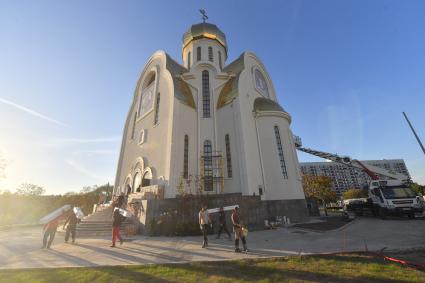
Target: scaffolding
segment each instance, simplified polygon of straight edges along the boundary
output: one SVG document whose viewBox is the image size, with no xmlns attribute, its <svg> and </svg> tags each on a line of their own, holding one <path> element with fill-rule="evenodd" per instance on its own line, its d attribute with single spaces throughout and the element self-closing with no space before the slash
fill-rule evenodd
<svg viewBox="0 0 425 283">
<path fill-rule="evenodd" d="M 223 157 L 221 151 L 214 151 L 207 153 L 201 153 L 200 162 L 200 171 L 202 186 L 202 193 L 211 193 L 222 194 L 224 190 L 224 180 Z"/>
</svg>

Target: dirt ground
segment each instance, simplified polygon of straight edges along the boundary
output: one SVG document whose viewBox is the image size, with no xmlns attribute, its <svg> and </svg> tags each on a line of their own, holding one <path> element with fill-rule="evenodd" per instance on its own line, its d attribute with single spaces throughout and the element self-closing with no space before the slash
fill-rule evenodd
<svg viewBox="0 0 425 283">
<path fill-rule="evenodd" d="M 51 250 L 41 249 L 42 233 L 41 228 L 16 229 L 5 231 L 0 231 L 0 269 L 9 268 L 37 268 L 121 265 L 153 264 L 200 261 L 216 261 L 300 255 L 339 253 L 358 251 L 367 251 L 378 252 L 385 248 L 384 255 L 400 258 L 417 262 L 424 262 L 425 252 L 425 229 L 424 220 L 403 218 L 388 220 L 364 217 L 356 219 L 340 229 L 334 229 L 345 223 L 339 218 L 329 217 L 329 221 L 317 223 L 320 219 L 314 219 L 307 227 L 332 229 L 323 231 L 294 227 L 284 227 L 274 230 L 254 231 L 249 233 L 247 240 L 249 253 L 234 253 L 234 241 L 225 238 L 217 239 L 211 234 L 208 248 L 201 248 L 202 236 L 172 237 L 150 237 L 138 235 L 117 248 L 110 248 L 111 241 L 110 236 L 99 238 L 78 238 L 75 245 L 65 244 L 63 232 L 57 234 Z"/>
<path fill-rule="evenodd" d="M 331 216 L 327 217 L 322 217 L 320 218 L 321 222 L 298 224 L 294 225 L 294 227 L 316 231 L 327 231 L 339 229 L 351 221 L 352 220 L 344 218 L 341 216 Z"/>
</svg>

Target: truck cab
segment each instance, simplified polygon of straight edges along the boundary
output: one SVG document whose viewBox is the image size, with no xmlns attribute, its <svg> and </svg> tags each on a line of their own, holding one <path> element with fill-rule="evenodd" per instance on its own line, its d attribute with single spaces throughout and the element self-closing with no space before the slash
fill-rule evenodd
<svg viewBox="0 0 425 283">
<path fill-rule="evenodd" d="M 369 201 L 372 205 L 372 211 L 376 214 L 384 218 L 388 215 L 406 215 L 410 218 L 414 218 L 416 213 L 422 213 L 423 209 L 420 199 L 411 189 L 408 185 L 397 180 L 371 180 L 369 188 Z"/>
</svg>

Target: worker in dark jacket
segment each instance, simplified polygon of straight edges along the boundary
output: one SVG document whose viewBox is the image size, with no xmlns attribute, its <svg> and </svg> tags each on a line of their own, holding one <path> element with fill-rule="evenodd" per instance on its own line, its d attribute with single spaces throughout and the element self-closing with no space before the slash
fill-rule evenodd
<svg viewBox="0 0 425 283">
<path fill-rule="evenodd" d="M 121 193 L 117 200 L 117 205 L 119 208 L 123 208 L 122 207 L 124 203 L 124 195 L 125 194 Z"/>
<path fill-rule="evenodd" d="M 111 247 L 115 247 L 116 239 L 119 239 L 120 241 L 120 245 L 122 245 L 123 241 L 123 240 L 120 234 L 120 229 L 122 222 L 126 221 L 124 216 L 120 214 L 120 212 L 119 208 L 115 208 L 113 213 L 112 234 L 112 243 Z"/>
<path fill-rule="evenodd" d="M 231 238 L 230 232 L 228 231 L 226 221 L 224 208 L 222 207 L 220 207 L 219 214 L 219 229 L 218 234 L 216 238 L 219 239 L 222 231 L 224 230 L 227 234 L 229 239 Z"/>
<path fill-rule="evenodd" d="M 70 214 L 64 224 L 63 226 L 64 230 L 67 223 L 69 225 L 66 227 L 65 242 L 68 243 L 69 238 L 70 234 L 72 238 L 72 243 L 75 243 L 76 233 L 76 227 L 79 222 L 79 220 L 73 210 L 71 210 Z"/>
</svg>

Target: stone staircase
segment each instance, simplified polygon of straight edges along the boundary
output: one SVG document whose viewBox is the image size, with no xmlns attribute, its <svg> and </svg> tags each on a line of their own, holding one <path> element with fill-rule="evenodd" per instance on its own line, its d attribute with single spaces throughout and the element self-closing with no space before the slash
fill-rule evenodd
<svg viewBox="0 0 425 283">
<path fill-rule="evenodd" d="M 107 207 L 92 214 L 87 216 L 77 225 L 77 229 L 76 233 L 79 238 L 101 237 L 112 236 L 112 207 Z M 120 232 L 122 236 L 127 236 L 127 227 L 135 225 L 128 218 L 121 226 Z"/>
</svg>

